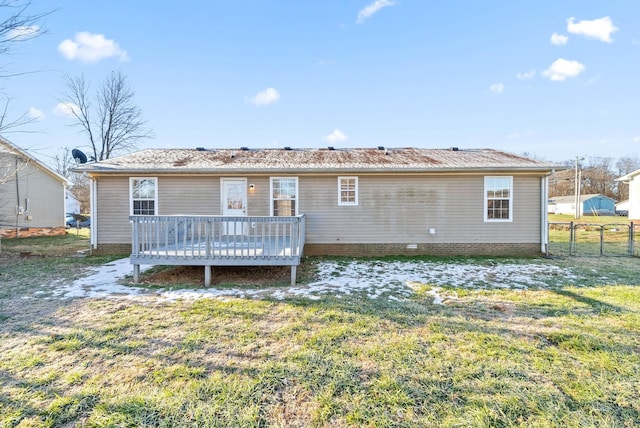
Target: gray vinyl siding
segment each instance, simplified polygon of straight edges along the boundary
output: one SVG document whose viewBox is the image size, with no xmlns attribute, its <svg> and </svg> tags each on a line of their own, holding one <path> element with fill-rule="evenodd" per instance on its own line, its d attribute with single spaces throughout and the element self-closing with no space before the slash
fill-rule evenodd
<svg viewBox="0 0 640 428">
<path fill-rule="evenodd" d="M 337 177 L 301 177 L 299 187 L 301 213 L 307 214 L 307 242 L 320 244 L 357 243 L 521 243 L 540 242 L 540 176 L 514 177 L 513 222 L 484 222 L 484 175 L 472 176 L 359 176 L 359 200 L 357 206 L 338 206 Z M 436 229 L 434 236 L 428 233 L 430 228 Z"/>
<path fill-rule="evenodd" d="M 0 224 L 22 227 L 42 228 L 63 227 L 65 223 L 65 204 L 64 183 L 50 174 L 44 171 L 31 161 L 25 165 L 20 159 L 17 174 L 15 172 L 15 156 L 7 153 L 2 153 L 0 177 L 8 174 L 10 178 L 7 182 L 0 184 Z M 26 208 L 28 199 L 28 211 L 20 215 L 16 215 L 16 207 L 18 203 Z M 16 176 L 19 184 L 16 189 Z M 18 192 L 20 201 L 18 202 Z"/>
<path fill-rule="evenodd" d="M 106 244 L 119 243 L 131 243 L 131 226 L 128 219 L 130 210 L 129 203 L 129 177 L 100 177 L 97 182 L 97 208 L 96 219 L 92 219 L 92 227 L 96 228 L 97 237 L 98 243 Z"/>
<path fill-rule="evenodd" d="M 358 206 L 338 206 L 338 174 L 299 176 L 298 202 L 298 214 L 305 214 L 307 221 L 306 242 L 310 244 L 357 244 L 398 243 L 402 244 L 437 243 L 540 243 L 540 175 L 525 176 L 515 175 L 513 181 L 513 222 L 484 222 L 484 175 L 358 175 L 359 187 Z M 158 215 L 220 215 L 220 176 L 158 176 Z M 98 243 L 130 243 L 131 227 L 129 223 L 129 177 L 98 177 Z M 270 194 L 270 175 L 247 176 L 247 186 L 254 183 L 255 191 L 247 191 L 248 216 L 269 216 Z M 428 233 L 430 228 L 436 229 L 434 235 Z"/>
<path fill-rule="evenodd" d="M 247 181 L 248 185 L 254 184 L 255 188 L 253 192 L 248 192 L 247 201 L 248 211 L 248 215 L 255 216 L 268 216 L 270 213 L 270 176 L 255 176 L 253 177 L 248 177 Z"/>
<path fill-rule="evenodd" d="M 157 215 L 220 215 L 220 176 L 158 176 Z M 97 222 L 98 244 L 109 244 L 128 243 L 131 239 L 131 228 L 129 220 L 130 210 L 130 199 L 129 176 L 108 177 L 110 176 L 98 177 Z M 264 194 L 257 192 L 248 193 L 249 215 L 268 215 L 268 200 L 264 200 Z M 247 181 L 254 184 L 257 189 L 261 189 L 268 197 L 269 181 L 268 176 Z"/>
<path fill-rule="evenodd" d="M 158 215 L 220 215 L 220 181 L 218 177 L 164 177 L 160 176 L 158 179 Z"/>
</svg>

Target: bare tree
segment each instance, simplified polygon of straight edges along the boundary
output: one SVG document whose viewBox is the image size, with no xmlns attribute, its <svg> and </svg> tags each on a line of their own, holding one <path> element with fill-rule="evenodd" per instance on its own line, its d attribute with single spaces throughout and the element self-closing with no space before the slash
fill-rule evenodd
<svg viewBox="0 0 640 428">
<path fill-rule="evenodd" d="M 632 155 L 629 155 L 619 158 L 616 163 L 616 167 L 617 177 L 621 177 L 634 171 L 640 169 L 640 157 L 636 154 Z M 628 183 L 616 182 L 616 199 L 619 201 L 624 201 L 629 199 L 629 187 Z"/>
<path fill-rule="evenodd" d="M 0 101 L 0 132 L 4 133 L 10 130 L 15 129 L 36 121 L 36 118 L 29 117 L 26 111 L 17 117 L 11 117 L 10 111 L 10 105 L 11 99 L 1 94 L 0 95 L 0 99 L 5 99 L 2 101 Z"/>
<path fill-rule="evenodd" d="M 2 185 L 14 180 L 14 178 L 20 170 L 24 169 L 29 164 L 29 157 L 19 152 L 19 149 L 13 149 L 14 146 L 5 139 L 0 136 L 0 189 Z M 6 148 L 4 144 L 7 144 Z"/>
<path fill-rule="evenodd" d="M 90 96 L 90 86 L 82 76 L 74 78 L 68 75 L 64 77 L 67 89 L 65 93 L 67 101 L 62 101 L 76 120 L 75 126 L 79 126 L 88 139 L 95 160 L 102 160 L 110 158 L 115 152 L 125 151 L 135 148 L 138 141 L 152 136 L 151 129 L 147 127 L 142 117 L 142 110 L 133 103 L 134 93 L 128 84 L 125 76 L 119 72 L 112 72 L 104 81 L 101 88 L 95 91 L 94 98 Z"/>
<path fill-rule="evenodd" d="M 601 194 L 615 199 L 615 176 L 612 171 L 613 159 L 609 157 L 589 157 L 589 165 L 582 169 L 582 194 Z"/>
<path fill-rule="evenodd" d="M 40 24 L 44 17 L 52 12 L 38 13 L 30 13 L 29 9 L 31 5 L 31 1 L 13 0 L 0 0 L 0 79 L 6 79 L 24 73 L 24 72 L 11 71 L 6 60 L 17 43 L 27 41 L 40 36 L 45 32 Z M 0 98 L 4 98 L 0 103 L 3 104 L 0 108 L 0 132 L 5 132 L 10 129 L 17 128 L 32 122 L 34 119 L 28 117 L 25 112 L 16 118 L 11 118 L 9 114 L 10 98 L 6 96 L 0 87 Z"/>
<path fill-rule="evenodd" d="M 629 198 L 627 184 L 616 181 L 617 178 L 634 171 L 640 169 L 640 157 L 635 154 L 621 157 L 614 163 L 614 158 L 604 157 L 590 157 L 588 164 L 579 163 L 581 182 L 580 194 L 601 194 L 612 198 L 618 201 L 623 201 Z M 569 160 L 562 163 L 567 169 L 551 174 L 549 182 L 549 190 L 550 196 L 566 196 L 575 194 L 575 160 Z"/>
<path fill-rule="evenodd" d="M 80 202 L 80 206 L 81 212 L 88 212 L 89 208 L 89 179 L 85 174 L 73 172 L 72 169 L 77 165 L 70 148 L 64 147 L 65 148 L 60 148 L 54 157 L 54 169 L 61 175 L 69 180 L 73 184 L 69 190 L 74 197 Z"/>
<path fill-rule="evenodd" d="M 51 12 L 30 14 L 28 11 L 31 5 L 31 1 L 11 0 L 0 0 L 0 55 L 6 55 L 12 50 L 15 43 L 30 40 L 43 34 L 44 32 L 40 25 L 41 20 Z M 1 77 L 11 77 L 2 73 Z M 6 65 L 2 63 L 2 68 Z"/>
</svg>

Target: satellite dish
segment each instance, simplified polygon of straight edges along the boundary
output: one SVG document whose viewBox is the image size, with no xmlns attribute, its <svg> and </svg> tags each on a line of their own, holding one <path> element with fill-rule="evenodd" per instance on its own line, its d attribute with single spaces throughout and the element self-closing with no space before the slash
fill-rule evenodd
<svg viewBox="0 0 640 428">
<path fill-rule="evenodd" d="M 81 150 L 77 149 L 73 149 L 72 151 L 72 155 L 73 157 L 78 163 L 83 164 L 87 162 L 87 157 Z"/>
</svg>

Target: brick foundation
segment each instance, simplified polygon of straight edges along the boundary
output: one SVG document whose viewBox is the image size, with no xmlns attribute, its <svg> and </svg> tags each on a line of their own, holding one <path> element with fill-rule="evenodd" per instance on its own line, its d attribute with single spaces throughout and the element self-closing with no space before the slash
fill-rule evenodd
<svg viewBox="0 0 640 428">
<path fill-rule="evenodd" d="M 540 244 L 536 243 L 445 243 L 441 244 L 417 244 L 417 249 L 408 249 L 406 244 L 306 244 L 304 248 L 304 256 L 349 256 L 354 257 L 402 255 L 408 256 L 417 255 L 458 256 L 526 256 L 541 255 Z M 100 244 L 97 249 L 92 250 L 92 255 L 123 254 L 131 254 L 131 244 Z"/>
<path fill-rule="evenodd" d="M 0 230 L 0 237 L 6 239 L 17 238 L 15 237 L 24 238 L 28 237 L 51 236 L 56 236 L 65 235 L 66 231 L 65 227 L 52 227 L 32 228 L 27 227 L 23 228 L 8 228 Z"/>
<path fill-rule="evenodd" d="M 99 244 L 97 248 L 91 250 L 91 255 L 105 255 L 124 254 L 128 255 L 131 254 L 132 246 L 130 242 L 126 244 Z"/>
<path fill-rule="evenodd" d="M 327 255 L 361 257 L 367 256 L 412 255 L 462 256 L 531 256 L 541 254 L 539 243 L 445 243 L 441 244 L 418 244 L 416 249 L 408 249 L 406 244 L 306 244 L 304 250 L 304 256 L 318 256 Z"/>
</svg>

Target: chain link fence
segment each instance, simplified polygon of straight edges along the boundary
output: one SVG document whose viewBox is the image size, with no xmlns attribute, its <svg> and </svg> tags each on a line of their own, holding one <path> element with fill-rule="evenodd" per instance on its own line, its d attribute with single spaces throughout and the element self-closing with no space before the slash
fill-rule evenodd
<svg viewBox="0 0 640 428">
<path fill-rule="evenodd" d="M 638 228 L 634 223 L 608 224 L 601 224 L 566 222 L 549 222 L 549 244 L 547 248 L 547 255 L 572 256 L 640 256 L 640 246 L 638 240 Z"/>
</svg>

